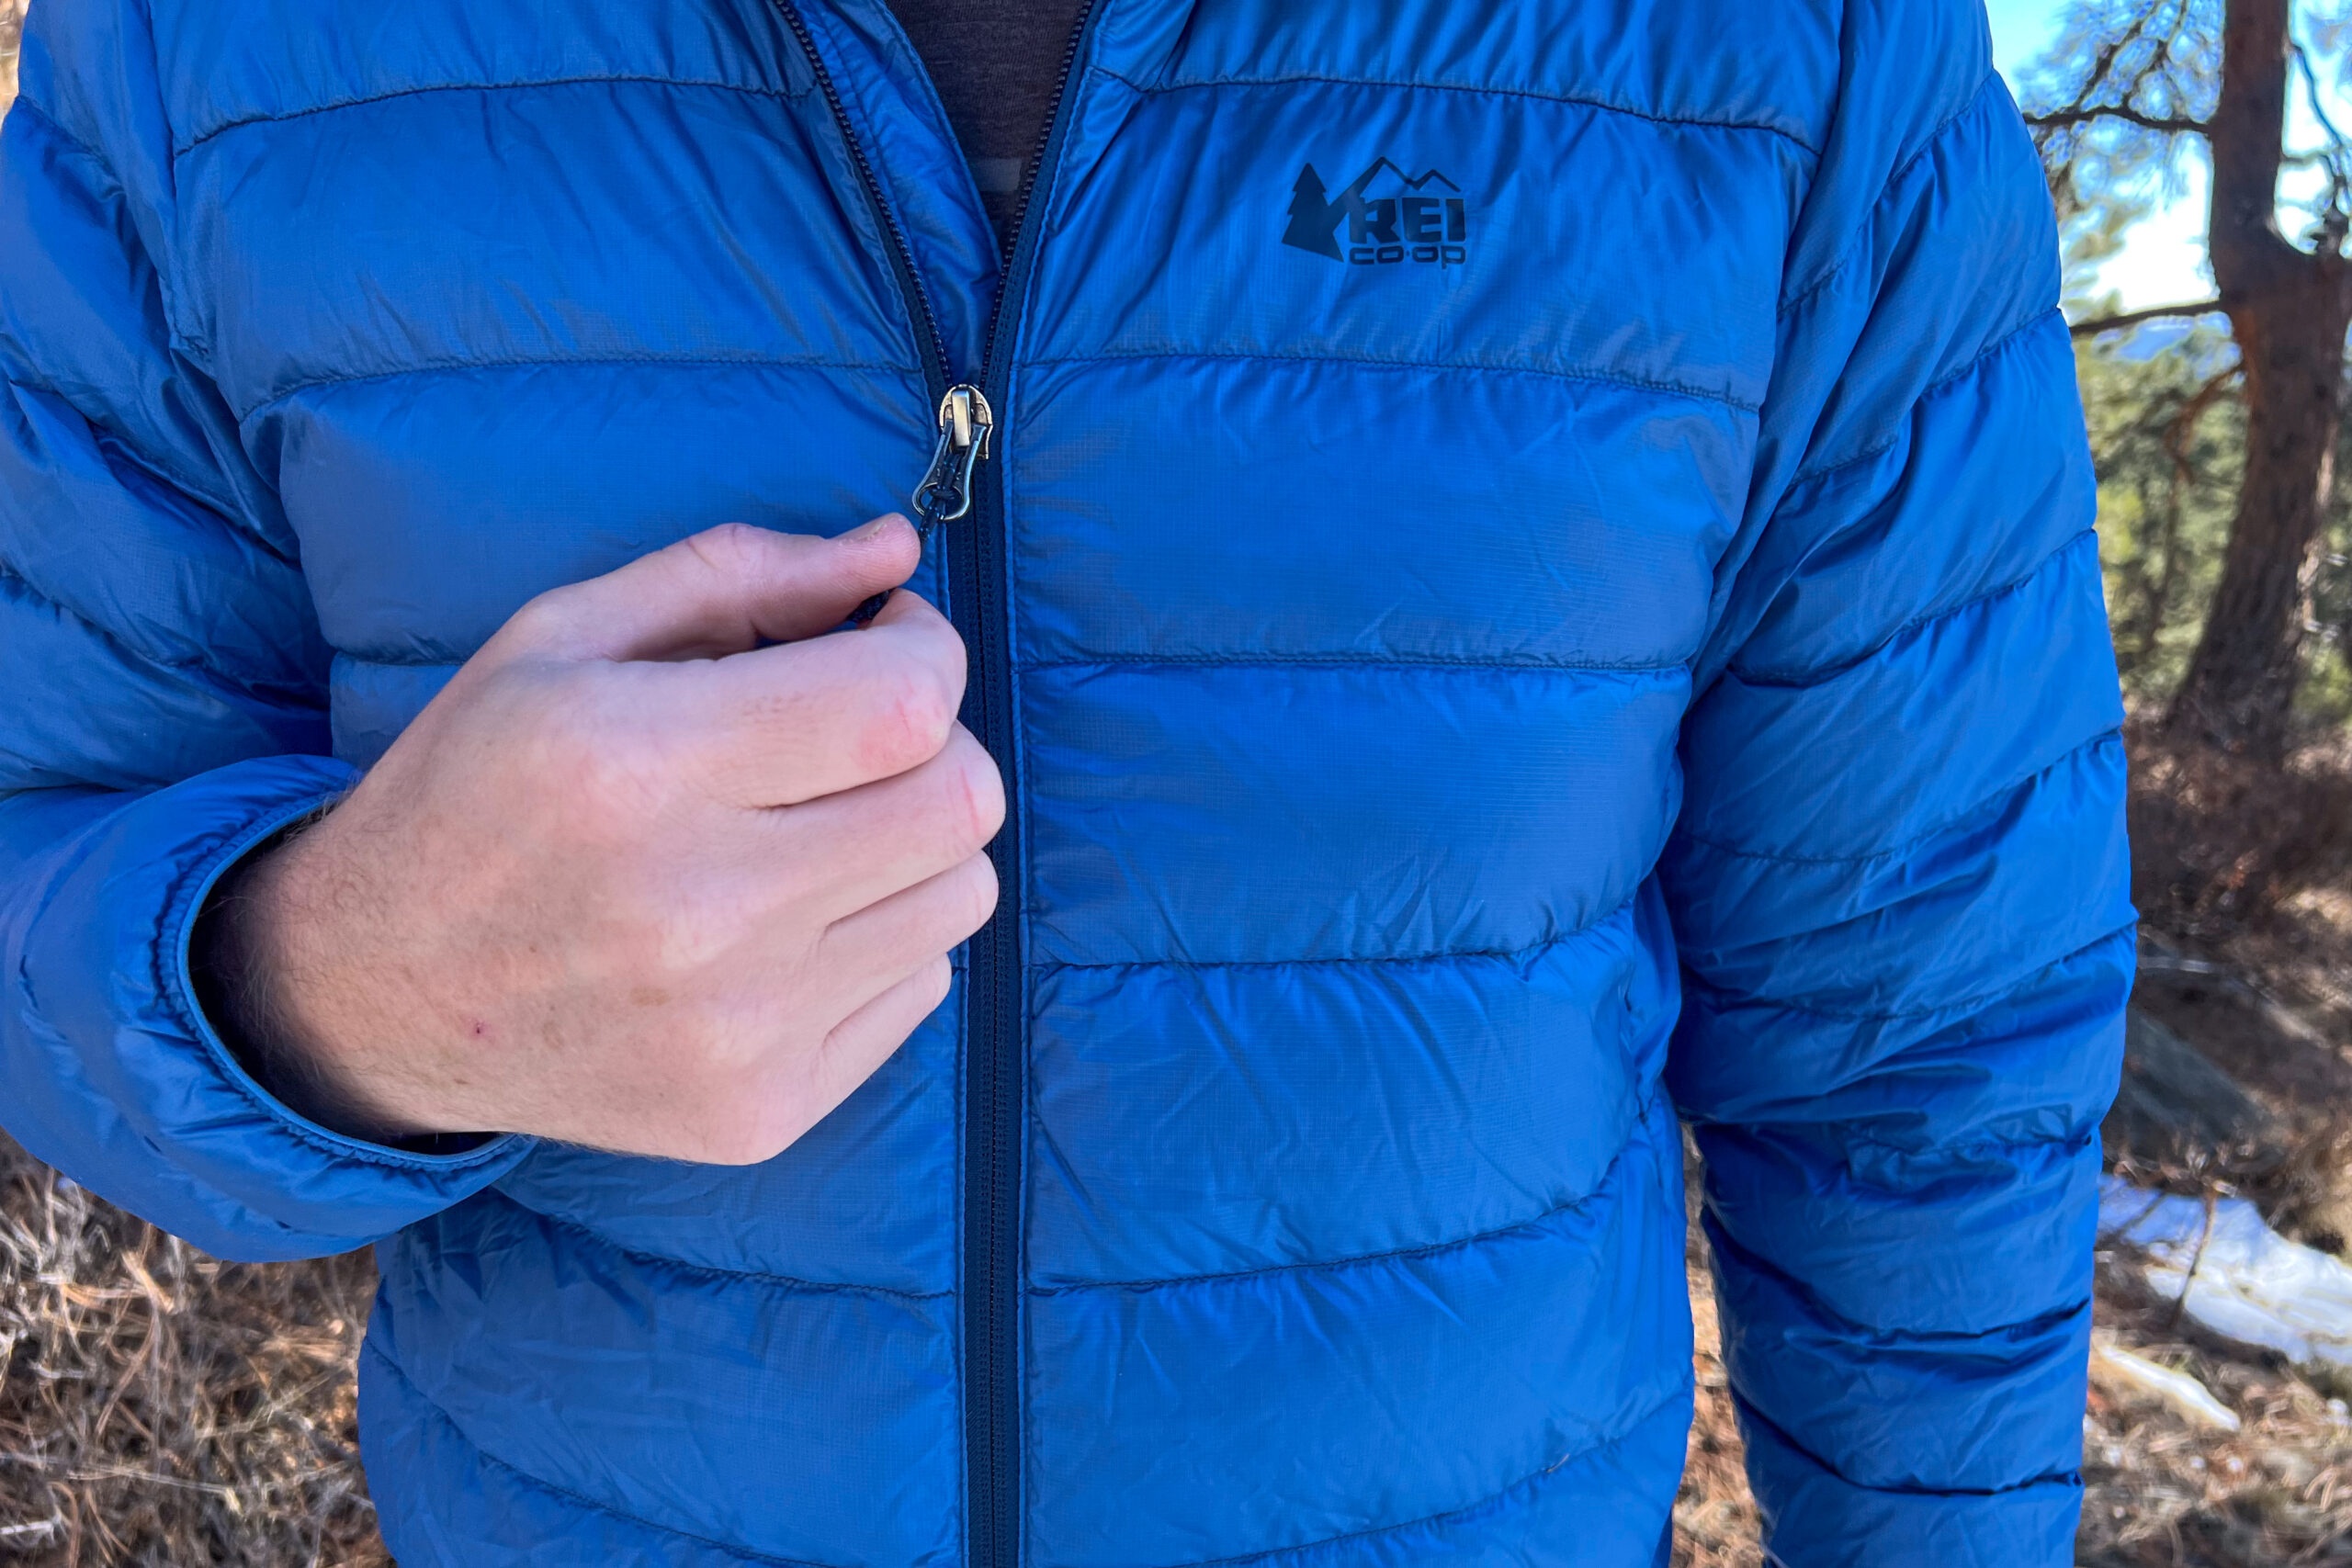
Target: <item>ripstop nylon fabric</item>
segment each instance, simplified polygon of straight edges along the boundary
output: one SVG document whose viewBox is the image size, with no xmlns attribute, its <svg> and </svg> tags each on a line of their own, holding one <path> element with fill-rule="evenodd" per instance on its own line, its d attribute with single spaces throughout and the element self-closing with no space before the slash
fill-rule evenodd
<svg viewBox="0 0 2352 1568">
<path fill-rule="evenodd" d="M 2131 968 L 2116 694 L 2048 200 L 1971 0 L 1613 0 L 1507 6 L 1103 0 L 1075 74 L 999 415 L 1023 941 L 1019 1548 L 1032 1568 L 1661 1563 L 1690 1395 L 1678 1111 L 1703 1147 L 1731 1370 L 1776 1551 L 1789 1563 L 2006 1568 L 2071 1562 L 2098 1149 Z M 207 886 L 248 846 L 348 784 L 523 600 L 726 519 L 828 533 L 902 503 L 933 440 L 915 319 L 814 64 L 837 86 L 961 378 L 978 370 L 998 252 L 936 98 L 879 0 L 798 0 L 817 63 L 771 0 L 40 1 L 0 148 L 0 1122 L 76 1179 L 225 1256 L 283 1258 L 379 1242 L 384 1281 L 363 1367 L 364 1441 L 387 1536 L 404 1563 L 953 1564 L 967 1554 L 960 992 L 834 1117 L 766 1167 L 707 1169 L 504 1139 L 449 1158 L 371 1147 L 302 1122 L 243 1076 L 189 999 L 186 932 Z"/>
</svg>

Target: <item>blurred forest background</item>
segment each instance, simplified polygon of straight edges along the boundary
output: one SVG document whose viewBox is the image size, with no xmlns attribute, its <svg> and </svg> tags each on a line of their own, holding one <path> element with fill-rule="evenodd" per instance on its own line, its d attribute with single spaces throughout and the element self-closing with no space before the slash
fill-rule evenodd
<svg viewBox="0 0 2352 1568">
<path fill-rule="evenodd" d="M 2123 1099 L 2106 1130 L 2111 1168 L 2146 1188 L 2254 1201 L 2279 1234 L 2335 1255 L 2352 1246 L 2352 432 L 2343 416 L 2352 302 L 2352 0 L 1993 0 L 1996 10 L 2039 7 L 2036 58 L 2002 62 L 2028 114 L 2063 227 L 2068 313 L 2097 470 L 2110 614 L 2132 716 L 2135 897 L 2145 921 Z M 354 1445 L 350 1372 L 373 1277 L 365 1255 L 288 1268 L 222 1265 L 114 1210 L 0 1140 L 0 1562 L 50 1565 L 382 1564 Z M 2094 1383 L 2085 1420 L 2088 1499 L 2077 1553 L 2086 1568 L 2352 1563 L 2352 1389 L 2336 1374 L 2208 1332 L 2139 1286 L 2124 1248 L 2102 1250 Z M 1701 1323 L 1700 1412 L 1679 1519 L 1679 1568 L 1758 1568 L 1753 1519 L 1713 1334 L 1705 1259 L 1694 1243 L 1690 1280 Z M 2202 288 L 2162 302 L 2128 301 L 2102 281 L 2147 226 L 2202 190 Z M 13 95 L 17 0 L 0 0 L 0 107 Z M 2133 1371 L 2133 1359 L 2194 1381 L 2212 1407 Z"/>
</svg>

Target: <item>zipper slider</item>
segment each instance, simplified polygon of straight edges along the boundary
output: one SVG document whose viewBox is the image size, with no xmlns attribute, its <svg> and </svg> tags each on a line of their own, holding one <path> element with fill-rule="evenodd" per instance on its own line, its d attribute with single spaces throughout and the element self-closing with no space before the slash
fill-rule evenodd
<svg viewBox="0 0 2352 1568">
<path fill-rule="evenodd" d="M 928 470 L 912 493 L 919 540 L 926 543 L 936 525 L 961 518 L 970 511 L 973 497 L 972 481 L 976 464 L 988 457 L 995 422 L 991 407 L 978 387 L 958 383 L 949 388 L 938 404 L 938 439 Z M 853 611 L 847 623 L 859 628 L 870 624 L 890 599 L 892 590 L 871 595 Z"/>
<path fill-rule="evenodd" d="M 995 422 L 992 409 L 979 388 L 967 384 L 951 385 L 941 400 L 937 414 L 939 435 L 928 471 L 911 495 L 919 518 L 919 531 L 926 536 L 936 525 L 962 518 L 971 508 L 973 473 L 978 461 L 988 457 Z"/>
</svg>

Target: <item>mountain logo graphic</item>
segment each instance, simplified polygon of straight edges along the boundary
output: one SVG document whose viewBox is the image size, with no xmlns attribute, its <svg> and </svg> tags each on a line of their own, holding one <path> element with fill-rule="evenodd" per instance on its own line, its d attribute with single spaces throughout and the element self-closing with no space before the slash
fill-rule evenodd
<svg viewBox="0 0 2352 1568">
<path fill-rule="evenodd" d="M 1458 184 L 1434 166 L 1415 176 L 1384 154 L 1334 197 L 1312 164 L 1304 166 L 1294 185 L 1283 244 L 1345 264 L 1373 265 L 1414 263 L 1458 265 L 1468 260 L 1469 230 L 1467 202 Z M 1340 234 L 1343 222 L 1348 230 L 1344 247 Z"/>
</svg>

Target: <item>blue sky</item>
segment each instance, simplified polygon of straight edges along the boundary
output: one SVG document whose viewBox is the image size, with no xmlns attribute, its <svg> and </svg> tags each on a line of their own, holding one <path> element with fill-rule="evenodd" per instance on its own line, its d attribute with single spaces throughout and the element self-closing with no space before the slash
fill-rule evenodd
<svg viewBox="0 0 2352 1568">
<path fill-rule="evenodd" d="M 2211 297 L 2211 285 L 2203 269 L 2206 187 L 2201 162 L 2188 159 L 2181 186 L 2159 210 L 2134 229 L 2123 252 L 2101 269 L 2100 285 L 2120 291 L 2125 310 Z M 1996 65 L 2015 82 L 2016 72 L 2048 47 L 2061 6 L 2054 0 L 1988 0 Z"/>
</svg>

